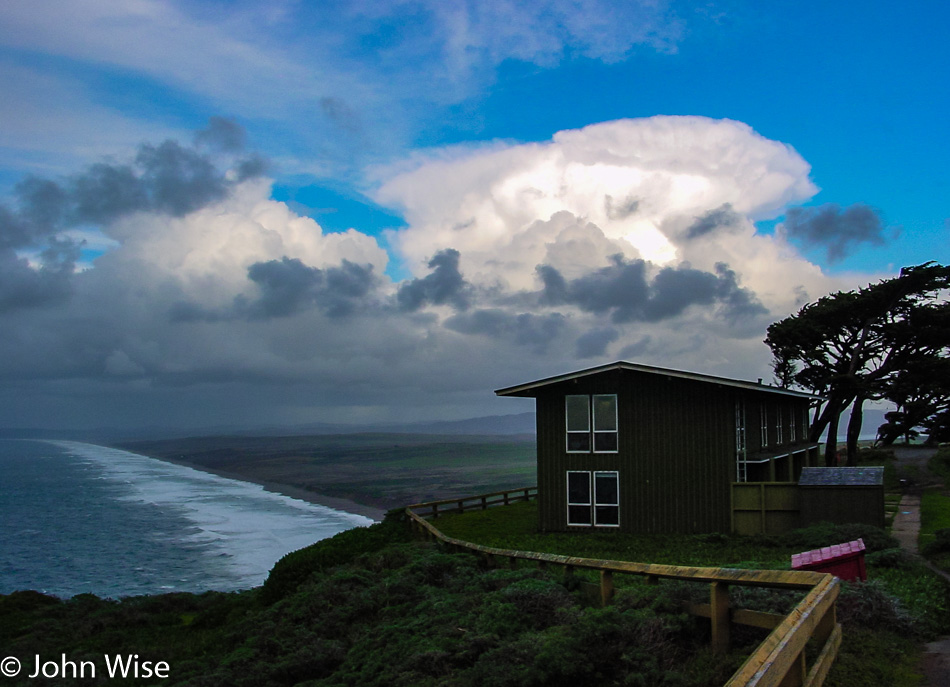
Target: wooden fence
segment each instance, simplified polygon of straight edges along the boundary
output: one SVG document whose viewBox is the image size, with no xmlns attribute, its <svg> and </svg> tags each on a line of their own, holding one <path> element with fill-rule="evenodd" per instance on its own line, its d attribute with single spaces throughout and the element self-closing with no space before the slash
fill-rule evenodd
<svg viewBox="0 0 950 687">
<path fill-rule="evenodd" d="M 779 534 L 787 532 L 800 526 L 801 498 L 798 484 L 794 482 L 742 482 L 731 484 L 730 496 L 732 532 L 742 535 L 765 534 Z"/>
<path fill-rule="evenodd" d="M 484 510 L 490 507 L 510 504 L 521 501 L 529 501 L 537 498 L 538 488 L 534 486 L 520 489 L 494 492 L 475 496 L 444 500 L 410 505 L 406 508 L 414 512 L 422 510 L 421 515 L 436 518 L 441 514 L 452 512 L 461 513 L 467 510 Z"/>
<path fill-rule="evenodd" d="M 710 603 L 690 605 L 687 610 L 694 615 L 711 618 L 712 647 L 719 652 L 728 650 L 731 624 L 743 624 L 772 631 L 728 681 L 725 687 L 820 687 L 837 655 L 841 640 L 841 626 L 836 620 L 836 602 L 840 587 L 839 580 L 830 574 L 804 571 L 752 570 L 664 565 L 593 559 L 486 547 L 446 536 L 415 511 L 428 511 L 430 515 L 486 508 L 536 496 L 536 488 L 527 488 L 460 499 L 418 504 L 406 508 L 405 512 L 415 532 L 458 550 L 470 551 L 484 557 L 490 565 L 516 565 L 519 560 L 532 561 L 543 567 L 560 566 L 567 577 L 579 569 L 597 571 L 599 575 L 599 597 L 602 604 L 609 603 L 614 591 L 613 574 L 644 575 L 649 583 L 670 579 L 710 584 Z M 730 607 L 728 590 L 731 585 L 810 590 L 787 616 Z M 812 639 L 817 645 L 819 653 L 809 668 L 806 664 L 805 647 Z"/>
</svg>

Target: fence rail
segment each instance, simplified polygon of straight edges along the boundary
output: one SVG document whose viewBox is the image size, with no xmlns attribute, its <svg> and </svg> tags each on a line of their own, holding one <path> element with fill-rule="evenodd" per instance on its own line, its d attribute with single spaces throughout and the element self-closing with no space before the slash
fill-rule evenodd
<svg viewBox="0 0 950 687">
<path fill-rule="evenodd" d="M 628 574 L 645 576 L 649 584 L 663 578 L 710 584 L 710 604 L 691 604 L 687 610 L 694 615 L 711 618 L 712 647 L 717 651 L 728 651 L 731 624 L 740 624 L 769 629 L 770 633 L 729 680 L 724 687 L 820 687 L 837 655 L 841 640 L 841 627 L 836 618 L 836 602 L 840 587 L 839 580 L 830 574 L 805 571 L 753 570 L 669 565 L 595 559 L 488 547 L 446 536 L 416 510 L 435 518 L 441 513 L 462 512 L 536 498 L 537 487 L 411 505 L 404 511 L 416 533 L 459 550 L 467 550 L 484 557 L 490 565 L 516 565 L 519 560 L 533 561 L 540 566 L 561 566 L 566 577 L 579 568 L 599 572 L 599 601 L 608 604 L 614 593 L 613 574 Z M 730 608 L 728 590 L 731 585 L 810 590 L 787 616 Z M 813 639 L 820 648 L 817 657 L 810 667 L 806 665 L 805 647 Z"/>
<path fill-rule="evenodd" d="M 534 486 L 512 490 L 499 491 L 475 496 L 442 500 L 410 505 L 407 508 L 413 511 L 428 509 L 429 512 L 421 514 L 436 518 L 441 514 L 452 512 L 460 513 L 469 510 L 484 510 L 490 507 L 510 504 L 520 501 L 528 501 L 537 498 L 538 488 Z"/>
</svg>

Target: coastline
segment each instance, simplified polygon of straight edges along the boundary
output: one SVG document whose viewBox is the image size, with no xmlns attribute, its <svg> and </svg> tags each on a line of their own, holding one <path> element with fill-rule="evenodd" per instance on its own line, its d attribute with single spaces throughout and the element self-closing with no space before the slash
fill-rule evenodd
<svg viewBox="0 0 950 687">
<path fill-rule="evenodd" d="M 266 480 L 257 479 L 240 473 L 212 468 L 182 459 L 154 455 L 143 452 L 139 454 L 153 459 L 190 468 L 202 472 L 237 481 L 259 485 L 267 491 L 335 510 L 366 517 L 380 523 L 384 519 L 386 511 L 375 507 L 362 504 L 344 498 L 328 496 L 299 487 Z M 120 450 L 130 450 L 121 446 L 112 446 Z"/>
</svg>

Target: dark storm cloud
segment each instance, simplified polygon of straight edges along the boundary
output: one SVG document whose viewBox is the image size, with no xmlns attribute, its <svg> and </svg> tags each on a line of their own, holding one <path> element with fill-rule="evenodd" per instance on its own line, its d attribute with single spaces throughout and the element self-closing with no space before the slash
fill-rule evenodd
<svg viewBox="0 0 950 687">
<path fill-rule="evenodd" d="M 611 195 L 605 195 L 605 211 L 609 219 L 617 220 L 623 219 L 637 212 L 640 201 L 632 196 L 620 201 L 616 201 Z"/>
<path fill-rule="evenodd" d="M 77 223 L 107 224 L 124 215 L 149 208 L 148 194 L 144 185 L 130 166 L 98 163 L 89 167 L 85 173 L 73 178 L 71 184 L 71 199 L 74 205 L 74 218 Z"/>
<path fill-rule="evenodd" d="M 726 203 L 719 207 L 710 211 L 701 216 L 696 218 L 696 221 L 687 229 L 686 236 L 690 240 L 708 234 L 721 227 L 729 228 L 735 226 L 741 217 L 740 215 L 733 210 L 731 204 Z"/>
<path fill-rule="evenodd" d="M 397 293 L 397 303 L 400 310 L 410 312 L 418 310 L 427 304 L 438 305 L 450 305 L 460 310 L 465 310 L 469 307 L 471 287 L 465 280 L 459 269 L 460 254 L 457 250 L 449 248 L 438 252 L 427 264 L 433 271 L 427 276 L 410 280 L 402 284 Z"/>
<path fill-rule="evenodd" d="M 359 265 L 344 259 L 340 265 L 322 269 L 309 266 L 298 259 L 285 257 L 278 260 L 254 263 L 248 269 L 248 279 L 258 287 L 258 297 L 252 298 L 243 295 L 236 297 L 232 307 L 223 309 L 209 309 L 190 302 L 178 302 L 171 307 L 169 314 L 170 320 L 179 322 L 200 321 L 258 320 L 287 317 L 312 309 L 319 309 L 331 318 L 343 318 L 365 308 L 380 281 L 374 273 L 372 265 Z"/>
<path fill-rule="evenodd" d="M 236 305 L 236 311 L 254 319 L 263 319 L 288 316 L 313 307 L 319 308 L 330 317 L 336 318 L 351 315 L 360 308 L 364 300 L 374 289 L 378 282 L 371 265 L 359 265 L 344 259 L 339 267 L 317 268 L 307 266 L 298 259 L 285 258 L 256 263 L 248 268 L 248 278 L 258 286 L 261 295 L 254 301 L 240 300 Z"/>
<path fill-rule="evenodd" d="M 561 333 L 565 324 L 565 317 L 558 313 L 539 315 L 528 313 L 515 314 L 498 309 L 480 309 L 472 312 L 460 313 L 446 319 L 444 324 L 447 328 L 460 333 L 471 335 L 482 335 L 497 339 L 509 340 L 518 345 L 529 346 L 539 352 L 545 350 L 549 343 Z"/>
<path fill-rule="evenodd" d="M 0 312 L 6 312 L 18 309 L 54 304 L 64 300 L 72 293 L 70 277 L 73 272 L 79 256 L 80 244 L 68 239 L 50 238 L 46 247 L 40 254 L 41 263 L 38 269 L 31 266 L 26 259 L 18 257 L 13 250 L 0 250 Z"/>
<path fill-rule="evenodd" d="M 224 176 L 209 158 L 192 149 L 185 148 L 175 141 L 168 140 L 157 146 L 142 144 L 135 161 L 142 171 L 140 181 L 150 202 L 151 209 L 175 216 L 182 216 L 223 198 L 228 193 L 228 184 Z"/>
<path fill-rule="evenodd" d="M 244 149 L 246 141 L 246 132 L 238 123 L 231 119 L 218 116 L 211 116 L 207 127 L 195 133 L 194 140 L 196 145 L 203 146 L 226 153 L 238 153 Z"/>
<path fill-rule="evenodd" d="M 85 224 L 104 225 L 131 213 L 145 211 L 182 216 L 225 197 L 234 185 L 211 157 L 170 139 L 158 145 L 141 144 L 133 164 L 97 163 L 89 166 L 85 171 L 62 181 L 28 177 L 15 186 L 16 210 L 2 209 L 0 242 L 9 243 L 12 234 L 19 234 L 18 247 L 24 247 L 64 229 Z M 266 169 L 266 162 L 255 154 L 236 162 L 237 182 L 261 175 Z M 212 117 L 212 123 L 203 134 L 221 139 L 220 145 L 233 145 L 235 123 Z"/>
<path fill-rule="evenodd" d="M 617 324 L 632 322 L 656 322 L 677 316 L 693 305 L 719 305 L 726 318 L 732 319 L 766 313 L 765 309 L 752 293 L 738 285 L 735 273 L 722 263 L 718 264 L 716 275 L 686 266 L 662 268 L 650 282 L 646 262 L 642 260 L 626 261 L 620 254 L 612 257 L 612 264 L 573 280 L 567 280 L 553 267 L 543 264 L 536 269 L 544 285 L 540 297 L 542 304 L 554 306 L 568 304 L 596 314 L 609 314 L 611 321 Z"/>
<path fill-rule="evenodd" d="M 267 170 L 268 166 L 267 160 L 256 154 L 252 154 L 237 164 L 237 181 L 241 182 L 252 178 L 256 178 L 264 175 Z"/>
<path fill-rule="evenodd" d="M 69 280 L 79 256 L 80 246 L 60 233 L 76 227 L 106 226 L 126 215 L 137 212 L 154 212 L 182 216 L 223 198 L 230 192 L 234 184 L 209 156 L 170 139 L 158 145 L 142 144 L 132 164 L 95 163 L 81 173 L 59 181 L 30 176 L 20 181 L 13 189 L 13 207 L 0 206 L 0 262 L 5 270 L 0 285 L 0 308 L 32 307 L 59 301 L 71 291 Z M 213 117 L 207 129 L 197 133 L 196 140 L 209 147 L 224 150 L 236 150 L 244 132 L 234 122 Z M 262 158 L 252 155 L 236 162 L 236 182 L 262 175 L 266 165 Z M 39 255 L 35 266 L 20 258 L 23 251 Z"/>
<path fill-rule="evenodd" d="M 576 346 L 576 354 L 578 358 L 586 358 L 604 356 L 608 345 L 619 338 L 620 334 L 615 328 L 596 328 L 582 335 L 577 339 Z"/>
<path fill-rule="evenodd" d="M 784 230 L 788 237 L 799 240 L 809 246 L 822 246 L 826 248 L 828 260 L 834 262 L 842 260 L 855 248 L 863 242 L 882 246 L 885 242 L 884 232 L 885 228 L 876 210 L 864 204 L 856 204 L 842 210 L 837 204 L 826 204 L 818 207 L 804 208 L 793 208 L 788 210 L 784 224 Z"/>
</svg>

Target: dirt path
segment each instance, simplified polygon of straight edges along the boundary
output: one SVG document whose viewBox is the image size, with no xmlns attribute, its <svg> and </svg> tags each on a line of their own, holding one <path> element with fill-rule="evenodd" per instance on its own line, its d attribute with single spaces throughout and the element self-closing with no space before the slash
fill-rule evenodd
<svg viewBox="0 0 950 687">
<path fill-rule="evenodd" d="M 904 493 L 892 526 L 891 532 L 902 548 L 918 556 L 918 539 L 920 528 L 920 496 L 925 487 L 942 484 L 927 468 L 927 463 L 937 450 L 920 447 L 895 447 L 895 456 L 897 460 L 897 471 L 904 484 Z M 923 687 L 945 687 L 950 684 L 950 637 L 942 637 L 937 640 L 926 644 L 920 666 L 924 679 Z M 950 575 L 928 564 L 930 568 L 950 581 Z"/>
</svg>

